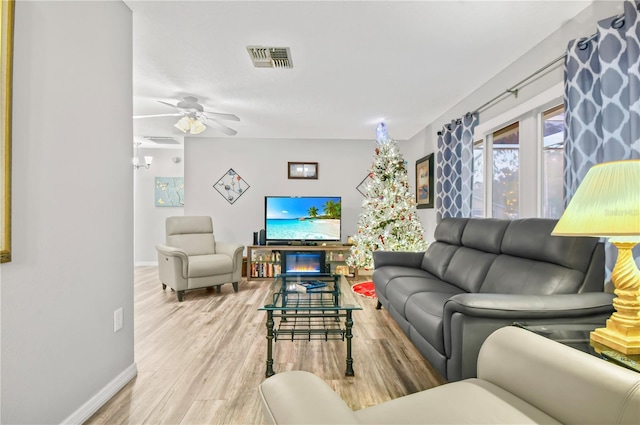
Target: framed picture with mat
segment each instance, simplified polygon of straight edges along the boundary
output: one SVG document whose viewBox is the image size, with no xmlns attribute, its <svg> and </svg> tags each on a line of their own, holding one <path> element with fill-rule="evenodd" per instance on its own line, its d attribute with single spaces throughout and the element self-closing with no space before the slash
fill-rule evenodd
<svg viewBox="0 0 640 425">
<path fill-rule="evenodd" d="M 434 208 L 434 158 L 433 160 L 434 154 L 432 153 L 416 161 L 416 207 L 419 209 Z"/>
</svg>

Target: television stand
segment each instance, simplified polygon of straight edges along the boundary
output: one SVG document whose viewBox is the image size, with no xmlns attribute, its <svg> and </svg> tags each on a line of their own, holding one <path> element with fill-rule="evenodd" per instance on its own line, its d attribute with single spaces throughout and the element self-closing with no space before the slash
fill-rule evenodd
<svg viewBox="0 0 640 425">
<path fill-rule="evenodd" d="M 336 245 L 338 246 L 298 245 L 258 245 L 247 246 L 247 266 L 246 275 L 248 281 L 269 279 L 274 277 L 282 272 L 281 263 L 284 251 L 323 251 L 325 254 L 325 265 L 327 269 L 327 273 L 344 275 L 354 277 L 358 277 L 358 270 L 347 266 L 346 261 L 350 253 L 350 246 Z"/>
</svg>

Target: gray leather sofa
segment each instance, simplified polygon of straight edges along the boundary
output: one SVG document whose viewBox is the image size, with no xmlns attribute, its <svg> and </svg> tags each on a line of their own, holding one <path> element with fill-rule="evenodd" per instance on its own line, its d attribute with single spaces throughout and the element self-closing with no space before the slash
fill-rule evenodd
<svg viewBox="0 0 640 425">
<path fill-rule="evenodd" d="M 265 380 L 259 387 L 265 420 L 270 424 L 574 424 L 637 424 L 640 420 L 640 374 L 516 327 L 504 327 L 489 336 L 482 347 L 478 360 L 478 377 L 450 383 L 354 411 L 320 378 L 308 372 L 293 371 L 277 374 Z"/>
<path fill-rule="evenodd" d="M 435 240 L 425 252 L 373 252 L 375 269 L 373 276 L 379 309 L 383 305 L 425 358 L 450 382 L 476 376 L 477 355 L 484 340 L 496 329 L 518 322 L 531 325 L 546 325 L 573 323 L 590 323 L 597 327 L 602 326 L 613 311 L 612 302 L 613 294 L 604 292 L 604 254 L 602 244 L 595 238 L 550 236 L 557 220 L 535 218 L 514 220 L 445 218 L 435 228 Z"/>
</svg>

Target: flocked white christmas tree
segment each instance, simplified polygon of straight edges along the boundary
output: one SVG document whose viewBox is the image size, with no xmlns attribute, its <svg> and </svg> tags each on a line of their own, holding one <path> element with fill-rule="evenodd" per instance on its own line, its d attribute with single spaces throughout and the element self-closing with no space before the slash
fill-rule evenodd
<svg viewBox="0 0 640 425">
<path fill-rule="evenodd" d="M 417 216 L 414 194 L 409 184 L 406 164 L 395 140 L 389 138 L 385 124 L 381 123 L 377 128 L 375 154 L 366 188 L 366 193 L 358 223 L 358 233 L 353 238 L 353 243 L 347 263 L 350 267 L 369 269 L 373 267 L 373 251 L 423 251 L 428 247 L 423 238 L 423 227 Z"/>
</svg>

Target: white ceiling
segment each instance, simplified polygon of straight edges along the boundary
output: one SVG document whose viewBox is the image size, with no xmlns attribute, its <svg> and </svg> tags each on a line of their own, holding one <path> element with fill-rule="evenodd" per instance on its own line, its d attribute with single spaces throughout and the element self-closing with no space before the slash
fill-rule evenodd
<svg viewBox="0 0 640 425">
<path fill-rule="evenodd" d="M 133 12 L 133 105 L 134 115 L 160 114 L 175 112 L 157 100 L 175 103 L 188 94 L 198 97 L 206 110 L 236 114 L 242 121 L 225 123 L 238 131 L 237 136 L 227 136 L 212 127 L 195 137 L 218 137 L 296 139 L 374 139 L 376 123 L 385 119 L 393 139 L 407 140 L 534 46 L 591 3 L 587 1 L 189 1 L 125 1 Z M 293 69 L 254 68 L 246 49 L 248 45 L 290 47 Z M 185 134 L 173 127 L 176 117 L 134 119 L 134 136 L 175 136 L 180 142 Z"/>
</svg>

